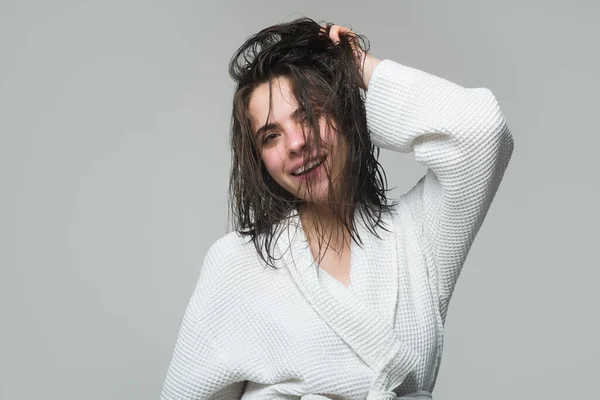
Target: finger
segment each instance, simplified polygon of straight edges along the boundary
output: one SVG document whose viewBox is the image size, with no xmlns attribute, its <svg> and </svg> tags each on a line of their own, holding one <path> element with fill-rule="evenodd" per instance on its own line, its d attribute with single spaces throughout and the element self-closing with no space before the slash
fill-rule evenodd
<svg viewBox="0 0 600 400">
<path fill-rule="evenodd" d="M 351 32 L 351 29 L 348 28 L 344 26 L 336 25 L 331 25 L 329 32 L 329 36 L 332 41 L 337 44 L 340 40 L 340 34 L 342 33 Z M 325 33 L 326 33 L 326 27 L 328 26 L 324 25 L 326 26 L 321 26 L 321 30 Z"/>
<path fill-rule="evenodd" d="M 339 35 L 337 32 L 337 30 L 336 25 L 331 25 L 329 28 L 329 38 L 335 43 L 337 43 L 339 40 Z M 323 26 L 321 26 L 321 31 L 325 34 L 327 34 L 327 25 Z"/>
<path fill-rule="evenodd" d="M 332 37 L 333 42 L 337 44 L 340 40 L 340 34 L 343 34 L 352 33 L 351 29 L 348 28 L 344 26 L 336 25 L 332 28 L 332 33 L 336 36 Z"/>
</svg>

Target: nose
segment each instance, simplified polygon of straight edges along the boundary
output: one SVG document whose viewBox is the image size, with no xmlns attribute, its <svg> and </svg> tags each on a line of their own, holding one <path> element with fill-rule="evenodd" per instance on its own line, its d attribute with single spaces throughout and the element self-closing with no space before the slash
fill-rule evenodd
<svg viewBox="0 0 600 400">
<path fill-rule="evenodd" d="M 297 126 L 290 130 L 287 136 L 287 150 L 289 155 L 298 155 L 302 153 L 306 146 L 306 133 L 302 131 L 301 127 Z"/>
</svg>

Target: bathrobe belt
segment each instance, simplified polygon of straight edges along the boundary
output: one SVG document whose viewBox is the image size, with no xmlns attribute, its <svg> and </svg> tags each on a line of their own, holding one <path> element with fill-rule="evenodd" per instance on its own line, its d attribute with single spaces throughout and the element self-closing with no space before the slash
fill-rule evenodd
<svg viewBox="0 0 600 400">
<path fill-rule="evenodd" d="M 374 392 L 372 391 L 368 393 L 367 400 L 432 400 L 432 394 L 426 391 L 421 391 L 409 394 L 404 395 L 399 397 L 393 392 Z M 328 397 L 319 395 L 310 394 L 303 396 L 302 395 L 301 400 L 330 400 Z"/>
</svg>

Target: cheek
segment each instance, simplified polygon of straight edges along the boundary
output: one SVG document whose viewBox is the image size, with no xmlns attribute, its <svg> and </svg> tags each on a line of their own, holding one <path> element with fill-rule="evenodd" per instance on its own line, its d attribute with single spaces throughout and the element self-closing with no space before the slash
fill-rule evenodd
<svg viewBox="0 0 600 400">
<path fill-rule="evenodd" d="M 282 163 L 281 158 L 277 152 L 272 149 L 263 151 L 262 160 L 267 170 L 271 176 L 277 175 L 281 173 L 282 169 Z"/>
</svg>

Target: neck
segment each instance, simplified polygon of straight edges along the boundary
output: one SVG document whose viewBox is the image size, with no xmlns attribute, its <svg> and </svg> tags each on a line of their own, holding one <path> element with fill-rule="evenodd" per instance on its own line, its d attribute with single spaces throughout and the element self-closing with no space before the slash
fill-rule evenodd
<svg viewBox="0 0 600 400">
<path fill-rule="evenodd" d="M 309 207 L 304 208 L 300 214 L 302 225 L 310 242 L 321 237 L 327 242 L 329 242 L 329 246 L 335 249 L 339 249 L 345 246 L 346 243 L 349 243 L 350 235 L 348 229 L 335 218 L 330 209 L 326 204 L 314 204 Z M 351 220 L 348 217 L 347 221 Z"/>
</svg>

